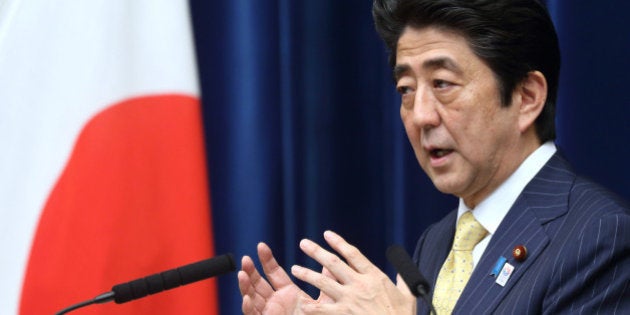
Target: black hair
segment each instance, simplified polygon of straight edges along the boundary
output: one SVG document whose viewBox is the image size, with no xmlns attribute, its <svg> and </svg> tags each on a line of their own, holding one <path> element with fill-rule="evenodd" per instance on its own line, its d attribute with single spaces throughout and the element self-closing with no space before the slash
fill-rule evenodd
<svg viewBox="0 0 630 315">
<path fill-rule="evenodd" d="M 475 55 L 485 62 L 496 76 L 503 106 L 510 106 L 512 93 L 518 84 L 524 80 L 531 71 L 539 71 L 545 76 L 548 85 L 547 98 L 542 111 L 535 121 L 536 134 L 542 143 L 555 139 L 555 112 L 560 66 L 560 53 L 557 35 L 553 23 L 545 6 L 536 0 L 375 0 L 373 4 L 373 16 L 377 32 L 390 50 L 389 63 L 394 68 L 396 61 L 396 49 L 399 38 L 406 27 L 422 28 L 431 26 L 453 31 L 465 38 Z"/>
</svg>

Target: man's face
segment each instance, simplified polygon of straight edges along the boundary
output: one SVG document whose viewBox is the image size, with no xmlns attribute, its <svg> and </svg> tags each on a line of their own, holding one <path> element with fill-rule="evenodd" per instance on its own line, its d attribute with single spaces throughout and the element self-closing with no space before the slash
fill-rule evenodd
<svg viewBox="0 0 630 315">
<path fill-rule="evenodd" d="M 518 103 L 502 108 L 497 82 L 490 68 L 471 51 L 465 38 L 455 33 L 431 27 L 419 29 L 407 27 L 398 41 L 395 72 L 398 90 L 402 96 L 401 117 L 417 159 L 438 190 L 461 197 L 470 208 L 475 206 L 502 183 L 522 161 L 518 155 L 518 142 L 520 133 L 518 127 Z"/>
</svg>

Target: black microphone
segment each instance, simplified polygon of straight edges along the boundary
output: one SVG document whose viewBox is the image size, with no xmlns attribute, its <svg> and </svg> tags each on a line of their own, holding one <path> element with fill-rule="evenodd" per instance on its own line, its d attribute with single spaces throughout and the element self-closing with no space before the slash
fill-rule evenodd
<svg viewBox="0 0 630 315">
<path fill-rule="evenodd" d="M 404 248 L 399 245 L 391 245 L 387 250 L 386 254 L 387 258 L 401 276 L 413 294 L 417 297 L 428 294 L 429 290 L 429 283 L 420 272 Z"/>
<path fill-rule="evenodd" d="M 387 260 L 393 265 L 395 269 L 405 282 L 414 296 L 424 299 L 430 308 L 431 312 L 436 314 L 429 295 L 430 287 L 429 283 L 420 272 L 417 266 L 413 262 L 411 258 L 404 248 L 399 245 L 391 245 L 386 252 Z"/>
<path fill-rule="evenodd" d="M 75 309 L 88 305 L 96 303 L 105 303 L 113 300 L 118 304 L 141 298 L 151 294 L 157 293 L 194 282 L 221 275 L 234 271 L 236 267 L 232 254 L 228 254 L 230 253 L 197 262 L 128 282 L 113 286 L 111 291 L 100 295 L 91 300 L 76 304 L 65 309 L 55 315 L 60 315 Z"/>
</svg>

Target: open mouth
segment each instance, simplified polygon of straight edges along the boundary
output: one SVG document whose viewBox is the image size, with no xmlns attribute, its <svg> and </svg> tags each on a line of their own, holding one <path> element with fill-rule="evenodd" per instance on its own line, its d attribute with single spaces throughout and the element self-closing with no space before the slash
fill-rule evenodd
<svg viewBox="0 0 630 315">
<path fill-rule="evenodd" d="M 431 158 L 441 158 L 453 152 L 453 150 L 449 149 L 432 149 L 431 151 L 430 149 L 430 154 Z"/>
</svg>

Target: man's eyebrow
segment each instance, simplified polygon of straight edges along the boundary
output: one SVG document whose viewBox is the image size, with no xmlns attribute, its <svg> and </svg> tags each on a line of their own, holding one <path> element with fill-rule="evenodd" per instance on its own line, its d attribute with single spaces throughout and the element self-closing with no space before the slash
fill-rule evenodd
<svg viewBox="0 0 630 315">
<path fill-rule="evenodd" d="M 436 57 L 438 58 L 428 59 L 422 63 L 422 67 L 424 70 L 428 70 L 445 69 L 459 74 L 463 73 L 462 69 L 450 58 L 446 57 Z M 411 70 L 411 66 L 407 64 L 400 64 L 395 66 L 393 70 L 392 75 L 394 82 L 396 82 L 404 75 Z"/>
<path fill-rule="evenodd" d="M 394 82 L 397 82 L 401 76 L 410 71 L 411 69 L 412 68 L 408 65 L 406 64 L 402 64 L 400 65 L 396 65 L 393 70 L 392 73 L 392 75 Z"/>
<path fill-rule="evenodd" d="M 454 72 L 458 74 L 462 74 L 463 72 L 461 68 L 450 58 L 446 57 L 436 57 L 438 58 L 429 59 L 423 62 L 422 67 L 426 70 L 445 69 Z"/>
</svg>

